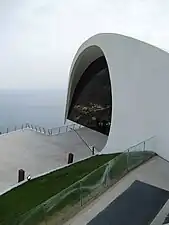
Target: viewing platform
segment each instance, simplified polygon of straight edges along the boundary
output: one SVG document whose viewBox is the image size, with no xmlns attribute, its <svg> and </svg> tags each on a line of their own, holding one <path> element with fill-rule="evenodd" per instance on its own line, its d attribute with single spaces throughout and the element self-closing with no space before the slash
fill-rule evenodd
<svg viewBox="0 0 169 225">
<path fill-rule="evenodd" d="M 59 128 L 55 129 L 55 134 L 53 128 L 53 135 L 47 133 L 39 132 L 31 128 L 27 128 L 0 135 L 0 147 L 1 151 L 0 164 L 0 192 L 2 192 L 13 186 L 17 184 L 18 176 L 18 170 L 21 169 L 25 170 L 26 174 L 26 178 L 29 174 L 32 177 L 34 177 L 58 168 L 67 165 L 68 159 L 68 154 L 73 152 L 74 156 L 74 162 L 92 156 L 92 151 L 90 150 L 90 146 L 94 146 L 97 152 L 101 151 L 105 144 L 107 139 L 107 136 L 91 130 L 87 128 L 80 128 L 76 130 L 70 129 L 71 125 L 60 128 L 60 133 L 56 132 Z"/>
</svg>

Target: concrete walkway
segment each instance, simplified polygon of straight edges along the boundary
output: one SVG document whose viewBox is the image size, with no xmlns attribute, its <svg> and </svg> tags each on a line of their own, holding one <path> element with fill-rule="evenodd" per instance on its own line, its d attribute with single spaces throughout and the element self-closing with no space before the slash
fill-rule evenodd
<svg viewBox="0 0 169 225">
<path fill-rule="evenodd" d="M 72 131 L 56 136 L 49 136 L 29 130 L 22 131 L 17 131 L 4 135 L 0 135 L 0 151 L 1 155 L 0 160 L 0 192 L 5 190 L 17 183 L 17 175 L 18 169 L 24 169 L 27 175 L 36 176 L 54 169 L 67 164 L 67 157 L 69 152 L 74 153 L 74 160 L 77 161 L 81 159 L 91 156 L 91 152 L 84 143 L 78 136 L 74 131 Z M 103 148 L 106 142 L 107 138 L 106 136 L 94 131 L 90 130 L 86 128 L 82 128 L 77 131 L 89 145 L 95 145 L 99 151 Z"/>
<path fill-rule="evenodd" d="M 166 190 L 169 190 L 169 163 L 162 159 L 158 157 L 155 157 L 149 161 L 131 172 L 122 179 L 114 186 L 111 188 L 97 199 L 94 201 L 79 213 L 73 218 L 63 225 L 85 225 L 90 221 L 100 212 L 104 209 L 116 198 L 128 188 L 135 180 L 139 180 Z M 158 221 L 164 219 L 164 214 L 162 219 L 161 217 Z"/>
</svg>

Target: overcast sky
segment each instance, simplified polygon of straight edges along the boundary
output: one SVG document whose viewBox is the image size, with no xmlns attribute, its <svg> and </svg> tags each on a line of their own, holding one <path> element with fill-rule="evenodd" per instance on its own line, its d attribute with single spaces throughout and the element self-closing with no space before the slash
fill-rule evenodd
<svg viewBox="0 0 169 225">
<path fill-rule="evenodd" d="M 0 88 L 15 88 L 19 89 L 28 88 L 66 88 L 68 81 L 68 75 L 72 60 L 79 46 L 88 38 L 96 33 L 105 32 L 119 33 L 131 36 L 155 45 L 169 51 L 169 0 L 70 0 L 0 0 Z"/>
</svg>

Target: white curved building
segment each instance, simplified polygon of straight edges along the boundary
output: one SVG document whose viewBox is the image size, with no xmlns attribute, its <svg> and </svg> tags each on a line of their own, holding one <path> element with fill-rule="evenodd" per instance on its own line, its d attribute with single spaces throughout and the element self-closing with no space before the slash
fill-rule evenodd
<svg viewBox="0 0 169 225">
<path fill-rule="evenodd" d="M 72 120 L 108 135 L 107 143 L 102 152 L 112 152 L 123 151 L 134 144 L 154 136 L 156 141 L 154 146 L 151 146 L 152 150 L 156 151 L 159 155 L 169 160 L 169 104 L 168 100 L 169 96 L 169 54 L 158 48 L 132 38 L 117 34 L 99 34 L 90 38 L 81 46 L 76 54 L 71 67 L 68 90 L 65 118 Z M 101 130 L 93 124 L 102 124 L 102 120 L 107 124 L 111 123 L 110 128 Z M 88 122 L 85 124 L 85 118 L 88 118 Z M 106 104 L 103 104 L 105 98 Z"/>
</svg>

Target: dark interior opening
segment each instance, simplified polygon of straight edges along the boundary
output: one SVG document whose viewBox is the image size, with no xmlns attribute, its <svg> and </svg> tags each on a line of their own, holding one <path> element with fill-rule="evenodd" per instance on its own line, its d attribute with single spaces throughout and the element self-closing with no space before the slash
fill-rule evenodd
<svg viewBox="0 0 169 225">
<path fill-rule="evenodd" d="M 83 73 L 75 89 L 69 109 L 68 115 L 68 119 L 84 126 L 92 129 L 107 135 L 109 134 L 110 126 L 111 122 L 112 102 L 111 86 L 109 73 L 107 63 L 105 57 L 101 56 L 91 63 L 88 67 Z"/>
</svg>

